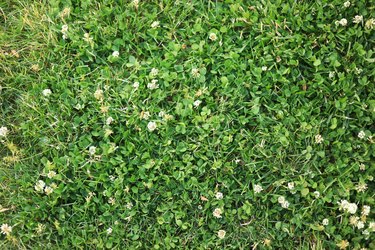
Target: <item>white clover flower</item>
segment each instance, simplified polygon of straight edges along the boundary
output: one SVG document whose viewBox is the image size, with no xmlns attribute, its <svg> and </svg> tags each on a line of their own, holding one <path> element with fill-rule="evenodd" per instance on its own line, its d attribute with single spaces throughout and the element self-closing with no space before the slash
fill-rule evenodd
<svg viewBox="0 0 375 250">
<path fill-rule="evenodd" d="M 278 202 L 281 204 L 285 202 L 286 201 L 284 196 L 280 196 L 279 198 L 278 196 Z"/>
<path fill-rule="evenodd" d="M 60 14 L 60 15 L 63 19 L 65 16 L 69 16 L 71 11 L 72 10 L 68 7 L 65 7 Z"/>
<path fill-rule="evenodd" d="M 105 137 L 107 137 L 113 133 L 113 130 L 109 129 L 105 129 L 104 132 Z"/>
<path fill-rule="evenodd" d="M 219 192 L 217 192 L 215 196 L 216 198 L 216 199 L 220 200 L 223 199 L 223 193 Z"/>
<path fill-rule="evenodd" d="M 139 2 L 139 0 L 133 0 L 133 4 L 135 8 L 138 8 Z"/>
<path fill-rule="evenodd" d="M 147 126 L 147 127 L 150 132 L 154 131 L 157 127 L 156 123 L 154 122 L 149 122 Z"/>
<path fill-rule="evenodd" d="M 148 83 L 147 87 L 152 90 L 155 89 L 159 88 L 159 84 L 157 84 L 158 80 L 154 79 L 150 82 L 152 83 Z"/>
<path fill-rule="evenodd" d="M 358 229 L 363 229 L 365 225 L 364 226 L 364 222 L 360 221 L 358 221 L 357 226 Z"/>
<path fill-rule="evenodd" d="M 363 230 L 362 233 L 364 235 L 369 235 L 370 233 L 367 229 L 365 230 Z M 366 248 L 362 248 L 359 250 L 368 250 Z"/>
<path fill-rule="evenodd" d="M 110 107 L 108 106 L 104 106 L 103 104 L 100 108 L 100 111 L 103 113 L 107 113 Z"/>
<path fill-rule="evenodd" d="M 45 188 L 45 192 L 48 196 L 49 195 L 54 191 L 52 187 L 46 186 Z"/>
<path fill-rule="evenodd" d="M 106 120 L 106 125 L 110 125 L 114 120 L 112 117 L 108 117 Z"/>
<path fill-rule="evenodd" d="M 42 92 L 43 96 L 47 97 L 52 94 L 52 91 L 49 89 L 44 89 Z"/>
<path fill-rule="evenodd" d="M 158 75 L 159 71 L 158 69 L 154 68 L 152 68 L 150 74 L 153 78 L 154 77 Z"/>
<path fill-rule="evenodd" d="M 268 67 L 266 66 L 262 66 L 261 70 L 262 68 L 262 71 L 267 71 Z"/>
<path fill-rule="evenodd" d="M 57 188 L 57 184 L 55 183 L 53 183 L 49 186 L 53 189 L 56 189 Z"/>
<path fill-rule="evenodd" d="M 95 196 L 95 193 L 91 192 L 89 192 L 85 199 L 86 199 L 86 202 L 89 203 L 92 197 Z"/>
<path fill-rule="evenodd" d="M 34 187 L 37 192 L 43 192 L 44 188 L 46 185 L 44 181 L 41 180 L 40 179 Z"/>
<path fill-rule="evenodd" d="M 89 33 L 85 33 L 84 36 L 83 40 L 85 40 L 87 42 L 92 42 L 93 38 L 89 36 L 91 35 Z"/>
<path fill-rule="evenodd" d="M 356 23 L 357 24 L 362 22 L 363 20 L 363 16 L 361 15 L 356 15 L 353 19 L 353 23 Z"/>
<path fill-rule="evenodd" d="M 365 164 L 361 163 L 359 166 L 360 170 L 363 171 L 367 168 L 366 167 Z"/>
<path fill-rule="evenodd" d="M 0 137 L 6 137 L 8 133 L 8 131 L 7 127 L 2 126 L 0 129 Z"/>
<path fill-rule="evenodd" d="M 348 206 L 349 206 L 349 202 L 346 200 L 342 200 L 339 202 L 337 202 L 339 206 L 339 210 L 342 211 L 340 210 L 345 210 L 343 211 L 347 210 Z"/>
<path fill-rule="evenodd" d="M 94 93 L 94 97 L 99 100 L 99 99 L 103 99 L 103 90 L 99 89 L 97 89 Z"/>
<path fill-rule="evenodd" d="M 106 230 L 106 231 L 109 236 L 113 231 L 111 227 Z"/>
<path fill-rule="evenodd" d="M 151 116 L 149 111 L 142 111 L 140 117 L 142 119 L 148 120 L 150 117 Z"/>
<path fill-rule="evenodd" d="M 373 232 L 375 231 L 375 221 L 374 223 L 373 221 L 369 223 L 369 225 L 368 229 Z"/>
<path fill-rule="evenodd" d="M 158 114 L 158 116 L 162 118 L 163 117 L 166 115 L 165 111 L 161 110 Z"/>
<path fill-rule="evenodd" d="M 329 221 L 326 217 L 325 219 L 323 219 L 322 223 L 325 227 L 326 226 L 329 224 Z"/>
<path fill-rule="evenodd" d="M 39 64 L 33 64 L 33 66 L 32 64 L 30 68 L 32 69 L 32 71 L 37 72 L 40 70 Z M 0 93 L 1 91 L 1 85 L 0 87 Z"/>
<path fill-rule="evenodd" d="M 359 220 L 359 217 L 357 216 L 350 216 L 349 221 L 350 224 L 354 226 L 356 226 Z"/>
<path fill-rule="evenodd" d="M 61 32 L 64 33 L 68 32 L 68 25 L 64 24 L 61 29 Z"/>
<path fill-rule="evenodd" d="M 289 182 L 288 184 L 288 188 L 289 190 L 293 190 L 294 188 L 294 182 Z"/>
<path fill-rule="evenodd" d="M 64 24 L 66 25 L 63 25 L 61 29 L 61 33 L 64 35 L 62 37 L 65 41 L 68 37 L 68 33 L 67 35 L 68 29 L 68 25 Z"/>
<path fill-rule="evenodd" d="M 160 22 L 159 21 L 155 21 L 151 24 L 151 28 L 155 29 L 156 28 L 160 26 Z"/>
<path fill-rule="evenodd" d="M 195 94 L 196 97 L 200 97 L 203 93 L 203 90 L 201 89 L 199 89 Z"/>
<path fill-rule="evenodd" d="M 349 242 L 346 240 L 342 240 L 337 244 L 335 245 L 339 247 L 339 249 L 345 249 L 349 246 Z"/>
<path fill-rule="evenodd" d="M 216 208 L 213 212 L 213 216 L 217 218 L 222 218 L 221 213 L 222 215 L 222 210 L 220 208 Z"/>
<path fill-rule="evenodd" d="M 112 56 L 115 57 L 119 57 L 119 51 L 113 51 Z"/>
<path fill-rule="evenodd" d="M 363 139 L 365 138 L 365 133 L 362 129 L 358 134 L 358 138 Z"/>
<path fill-rule="evenodd" d="M 194 67 L 191 71 L 192 76 L 195 78 L 199 77 L 200 76 L 199 69 L 195 68 Z"/>
<path fill-rule="evenodd" d="M 212 41 L 216 41 L 217 39 L 217 35 L 214 33 L 210 33 L 209 35 L 209 39 Z"/>
<path fill-rule="evenodd" d="M 355 187 L 358 193 L 359 192 L 364 192 L 367 188 L 367 184 L 365 183 L 360 183 Z"/>
<path fill-rule="evenodd" d="M 108 201 L 109 204 L 114 205 L 116 203 L 115 198 L 111 197 L 110 197 Z"/>
<path fill-rule="evenodd" d="M 370 211 L 371 207 L 367 205 L 365 205 L 362 207 L 362 212 L 360 213 L 364 216 L 368 216 L 370 213 Z"/>
<path fill-rule="evenodd" d="M 254 187 L 254 193 L 261 193 L 259 192 L 263 191 L 263 189 L 261 185 L 255 184 Z"/>
<path fill-rule="evenodd" d="M 329 74 L 329 78 L 333 78 L 335 76 L 335 72 L 334 71 L 330 71 Z"/>
<path fill-rule="evenodd" d="M 130 202 L 129 201 L 126 205 L 127 210 L 128 209 L 131 209 L 133 206 L 134 205 Z"/>
<path fill-rule="evenodd" d="M 281 206 L 284 208 L 288 208 L 290 204 L 288 201 L 286 201 L 282 203 L 281 202 Z"/>
<path fill-rule="evenodd" d="M 342 26 L 346 26 L 348 22 L 347 23 L 347 19 L 343 18 L 339 21 L 339 24 Z"/>
<path fill-rule="evenodd" d="M 315 143 L 317 144 L 321 144 L 324 140 L 324 138 L 319 134 L 318 133 L 315 137 Z"/>
<path fill-rule="evenodd" d="M 168 121 L 174 118 L 173 117 L 173 116 L 169 114 L 165 114 L 163 118 L 163 120 Z"/>
<path fill-rule="evenodd" d="M 133 88 L 138 89 L 139 87 L 139 82 L 134 82 L 133 84 Z"/>
<path fill-rule="evenodd" d="M 375 20 L 374 18 L 370 18 L 372 19 L 367 20 L 365 24 L 365 28 L 368 29 L 374 29 L 375 27 Z"/>
<path fill-rule="evenodd" d="M 346 1 L 344 4 L 344 7 L 347 8 L 351 5 L 350 1 Z"/>
<path fill-rule="evenodd" d="M 316 199 L 320 197 L 320 192 L 319 191 L 315 191 L 314 194 L 314 195 Z"/>
<path fill-rule="evenodd" d="M 1 227 L 1 233 L 5 235 L 10 235 L 10 234 L 12 231 L 12 226 L 10 226 L 7 224 L 2 224 Z"/>
<path fill-rule="evenodd" d="M 357 210 L 358 207 L 357 206 L 355 203 L 349 203 L 348 208 L 347 206 L 347 211 L 352 214 L 355 214 Z"/>
<path fill-rule="evenodd" d="M 49 171 L 47 175 L 47 177 L 51 179 L 55 177 L 56 176 L 56 172 L 54 171 Z"/>
<path fill-rule="evenodd" d="M 197 108 L 202 102 L 203 101 L 197 100 L 193 103 L 194 107 L 196 107 Z"/>
<path fill-rule="evenodd" d="M 43 233 L 46 227 L 46 226 L 40 223 L 38 223 L 38 225 L 36 229 L 36 232 L 39 234 Z"/>
<path fill-rule="evenodd" d="M 90 155 L 94 155 L 96 152 L 96 147 L 94 146 L 90 146 L 89 149 L 89 153 Z"/>
<path fill-rule="evenodd" d="M 226 231 L 224 230 L 219 230 L 218 232 L 218 236 L 221 240 L 222 239 L 225 237 L 226 233 Z"/>
</svg>

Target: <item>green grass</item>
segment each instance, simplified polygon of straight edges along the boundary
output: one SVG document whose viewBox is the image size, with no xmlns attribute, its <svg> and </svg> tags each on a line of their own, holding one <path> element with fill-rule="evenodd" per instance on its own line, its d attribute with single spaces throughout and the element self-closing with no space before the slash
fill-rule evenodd
<svg viewBox="0 0 375 250">
<path fill-rule="evenodd" d="M 371 1 L 358 0 L 345 7 L 343 1 L 240 1 L 190 1 L 184 0 L 140 1 L 137 7 L 132 1 L 114 0 L 88 1 L 30 1 L 21 0 L 0 2 L 0 169 L 0 225 L 12 226 L 12 232 L 0 235 L 1 249 L 322 249 L 336 249 L 348 243 L 347 249 L 374 248 L 374 149 L 375 92 L 374 83 L 375 8 Z M 338 203 L 344 200 L 350 202 L 343 211 Z M 364 17 L 357 24 L 352 21 L 357 14 Z M 363 206 L 371 206 L 370 212 L 363 215 Z M 216 208 L 222 209 L 217 219 L 213 213 Z M 222 239 L 218 236 L 219 229 L 226 232 Z M 36 186 L 41 179 L 46 186 Z M 153 78 L 158 87 L 151 87 Z"/>
</svg>

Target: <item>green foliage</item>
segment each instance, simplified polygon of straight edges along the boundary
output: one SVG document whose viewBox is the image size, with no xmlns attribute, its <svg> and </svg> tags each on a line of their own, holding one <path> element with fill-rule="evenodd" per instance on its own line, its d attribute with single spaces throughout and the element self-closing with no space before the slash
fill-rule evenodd
<svg viewBox="0 0 375 250">
<path fill-rule="evenodd" d="M 5 249 L 43 248 L 54 249 L 135 249 L 246 249 L 250 248 L 269 249 L 334 249 L 348 241 L 350 249 L 373 248 L 374 218 L 372 210 L 367 214 L 365 205 L 374 208 L 373 187 L 375 146 L 373 137 L 375 112 L 374 69 L 375 13 L 372 1 L 358 0 L 345 7 L 343 1 L 232 1 L 138 1 L 112 0 L 90 1 L 51 0 L 46 2 L 21 1 L 1 3 L 0 64 L 1 73 L 0 86 L 0 181 L 0 224 L 12 225 L 12 233 L 0 235 L 0 246 Z M 356 15 L 364 16 L 362 21 L 352 22 Z M 222 213 L 215 217 L 214 209 L 220 209 Z M 220 236 L 219 230 L 225 230 L 225 236 Z"/>
</svg>

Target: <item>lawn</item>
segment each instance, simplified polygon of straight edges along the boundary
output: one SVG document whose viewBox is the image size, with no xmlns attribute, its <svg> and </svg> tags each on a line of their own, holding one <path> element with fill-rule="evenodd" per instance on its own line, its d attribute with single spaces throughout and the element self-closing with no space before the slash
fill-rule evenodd
<svg viewBox="0 0 375 250">
<path fill-rule="evenodd" d="M 97 0 L 2 0 L 0 7 L 0 249 L 375 249 L 374 188 L 375 160 L 375 2 L 363 0 L 352 1 L 330 0 L 309 1 L 285 0 Z"/>
</svg>

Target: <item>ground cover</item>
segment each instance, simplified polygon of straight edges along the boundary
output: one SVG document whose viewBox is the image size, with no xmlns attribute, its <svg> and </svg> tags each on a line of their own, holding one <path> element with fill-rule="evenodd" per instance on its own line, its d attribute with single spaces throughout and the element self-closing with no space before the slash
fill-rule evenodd
<svg viewBox="0 0 375 250">
<path fill-rule="evenodd" d="M 0 249 L 175 249 L 374 249 L 374 136 L 375 99 L 374 78 L 375 5 L 369 1 L 237 1 L 233 0 L 217 1 L 125 1 L 121 0 L 81 1 L 20 1 L 0 2 L 0 203 Z"/>
</svg>

